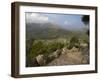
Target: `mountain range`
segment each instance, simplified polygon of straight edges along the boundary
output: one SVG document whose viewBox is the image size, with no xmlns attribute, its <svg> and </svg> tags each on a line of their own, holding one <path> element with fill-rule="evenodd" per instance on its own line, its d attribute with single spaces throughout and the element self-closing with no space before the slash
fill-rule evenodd
<svg viewBox="0 0 100 80">
<path fill-rule="evenodd" d="M 56 24 L 50 23 L 30 23 L 32 24 L 26 23 L 26 39 L 48 39 L 61 38 L 65 38 L 72 35 L 77 33 L 79 35 L 83 34 L 83 31 L 79 30 L 81 31 L 72 31 L 65 29 L 60 26 Z"/>
</svg>

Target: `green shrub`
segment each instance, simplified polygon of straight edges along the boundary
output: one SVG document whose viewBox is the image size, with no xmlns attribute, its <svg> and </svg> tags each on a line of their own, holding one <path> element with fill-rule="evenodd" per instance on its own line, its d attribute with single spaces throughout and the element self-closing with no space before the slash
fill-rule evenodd
<svg viewBox="0 0 100 80">
<path fill-rule="evenodd" d="M 32 48 L 32 46 L 34 43 L 34 39 L 29 39 L 31 40 L 26 40 L 26 56 L 27 60 L 31 59 L 29 58 L 29 54 Z"/>
<path fill-rule="evenodd" d="M 44 54 L 48 55 L 48 54 L 53 52 L 57 50 L 58 49 L 60 49 L 64 47 L 64 44 L 63 44 L 59 42 L 47 42 L 41 41 L 37 41 L 35 42 L 34 42 L 30 51 L 30 53 L 27 53 L 27 55 L 30 59 L 31 58 L 35 57 L 40 54 Z M 46 43 L 47 43 L 47 44 L 46 45 Z"/>
<path fill-rule="evenodd" d="M 88 39 L 87 37 L 83 39 L 83 42 L 87 44 L 89 43 L 89 37 Z"/>
<path fill-rule="evenodd" d="M 30 51 L 31 52 L 27 54 L 30 54 L 28 56 L 31 58 L 37 56 L 37 55 L 42 53 L 45 52 L 45 46 L 42 41 L 38 41 L 34 43 Z"/>
<path fill-rule="evenodd" d="M 70 41 L 70 43 L 74 44 L 77 43 L 78 43 L 79 39 L 78 41 L 78 37 L 74 36 L 73 36 Z"/>
<path fill-rule="evenodd" d="M 74 47 L 78 48 L 79 46 L 79 40 L 77 36 L 73 36 L 70 40 L 70 41 L 67 48 L 70 49 L 72 49 Z"/>
<path fill-rule="evenodd" d="M 69 40 L 66 40 L 65 44 L 64 42 L 64 47 L 66 47 L 66 49 L 69 45 Z"/>
<path fill-rule="evenodd" d="M 47 49 L 47 53 L 50 53 L 56 51 L 58 49 L 64 48 L 62 47 L 65 45 L 59 42 L 54 42 L 49 44 L 48 43 Z"/>
<path fill-rule="evenodd" d="M 72 49 L 73 47 L 73 45 L 69 43 L 70 44 L 66 47 L 69 49 Z"/>
</svg>

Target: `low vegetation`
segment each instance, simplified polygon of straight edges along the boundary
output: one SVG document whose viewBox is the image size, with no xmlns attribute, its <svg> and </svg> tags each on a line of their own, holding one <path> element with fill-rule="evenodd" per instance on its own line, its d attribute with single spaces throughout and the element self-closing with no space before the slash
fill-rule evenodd
<svg viewBox="0 0 100 80">
<path fill-rule="evenodd" d="M 27 57 L 26 55 L 27 59 L 27 60 L 31 60 L 37 56 L 42 54 L 43 55 L 48 55 L 56 51 L 57 50 L 64 48 L 69 49 L 69 50 L 73 48 L 73 47 L 80 48 L 80 44 L 84 43 L 82 44 L 88 44 L 88 38 L 84 38 L 83 40 L 82 38 L 75 36 L 73 36 L 69 39 L 64 39 L 66 38 L 62 39 L 58 39 L 46 40 L 39 40 L 41 39 L 37 40 L 31 39 L 32 40 L 27 40 L 26 43 L 26 50 L 27 54 L 26 52 Z"/>
<path fill-rule="evenodd" d="M 35 40 L 31 46 L 30 51 L 29 49 L 29 53 L 27 53 L 27 56 L 30 58 L 36 57 L 37 55 L 42 54 L 48 54 L 53 52 L 57 50 L 58 49 L 60 49 L 64 47 L 64 43 L 54 41 L 53 39 L 53 41 L 49 40 L 51 41 L 47 40 Z M 27 52 L 28 52 L 28 51 L 27 50 Z"/>
</svg>

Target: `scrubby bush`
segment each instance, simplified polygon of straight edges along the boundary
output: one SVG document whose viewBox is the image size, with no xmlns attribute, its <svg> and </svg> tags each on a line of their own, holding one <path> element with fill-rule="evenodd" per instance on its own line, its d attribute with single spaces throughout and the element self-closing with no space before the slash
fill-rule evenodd
<svg viewBox="0 0 100 80">
<path fill-rule="evenodd" d="M 66 47 L 69 49 L 72 49 L 73 47 L 73 45 L 69 43 L 70 44 Z"/>
<path fill-rule="evenodd" d="M 58 49 L 64 48 L 62 47 L 65 45 L 59 42 L 54 42 L 47 45 L 47 53 L 50 53 L 56 51 Z"/>
<path fill-rule="evenodd" d="M 64 44 L 59 42 L 49 42 L 39 41 L 35 41 L 33 45 L 32 46 L 31 50 L 29 51 L 31 52 L 26 55 L 30 58 L 31 58 L 35 57 L 40 54 L 48 55 L 48 54 L 53 52 L 57 50 L 58 49 L 60 49 L 64 47 Z"/>
<path fill-rule="evenodd" d="M 83 42 L 87 44 L 89 43 L 89 37 L 88 39 L 87 37 L 83 39 Z"/>
<path fill-rule="evenodd" d="M 32 46 L 31 51 L 30 49 L 30 53 L 28 53 L 28 56 L 31 58 L 37 56 L 37 55 L 42 53 L 45 52 L 45 48 L 43 42 L 42 41 L 39 41 L 35 42 Z"/>
<path fill-rule="evenodd" d="M 70 40 L 70 41 L 67 48 L 70 49 L 72 49 L 74 47 L 78 48 L 79 46 L 79 40 L 77 36 L 73 36 Z"/>
<path fill-rule="evenodd" d="M 66 39 L 66 43 L 65 41 L 64 46 L 65 47 L 67 48 L 68 47 L 70 42 L 68 41 L 71 41 Z"/>
<path fill-rule="evenodd" d="M 79 39 L 78 41 L 78 37 L 74 36 L 70 39 L 70 43 L 74 43 L 72 44 L 78 43 Z"/>
<path fill-rule="evenodd" d="M 30 53 L 30 51 L 34 42 L 34 39 L 29 39 L 31 40 L 26 40 L 26 53 Z"/>
</svg>

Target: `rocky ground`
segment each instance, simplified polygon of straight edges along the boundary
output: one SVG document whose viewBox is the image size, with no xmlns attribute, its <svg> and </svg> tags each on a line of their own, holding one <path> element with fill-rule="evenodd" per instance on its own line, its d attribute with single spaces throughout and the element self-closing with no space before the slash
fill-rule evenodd
<svg viewBox="0 0 100 80">
<path fill-rule="evenodd" d="M 54 52 L 49 54 L 50 55 L 45 55 L 41 54 L 37 56 L 30 61 L 28 61 L 30 65 L 28 65 L 28 67 L 39 66 L 55 66 L 68 65 L 72 65 L 85 64 L 89 64 L 89 49 L 87 45 L 83 44 L 79 47 L 81 48 L 77 48 L 73 47 L 72 49 L 68 49 L 65 47 L 59 50 L 59 49 Z"/>
<path fill-rule="evenodd" d="M 77 48 L 74 47 L 70 50 L 69 50 L 65 48 L 63 48 L 62 54 L 60 56 L 49 63 L 46 65 L 50 66 L 54 65 L 58 66 L 65 65 L 71 65 L 84 64 L 88 64 L 89 62 L 89 55 L 85 52 L 88 52 L 88 49 L 83 51 L 82 53 L 82 51 L 77 49 Z"/>
</svg>

